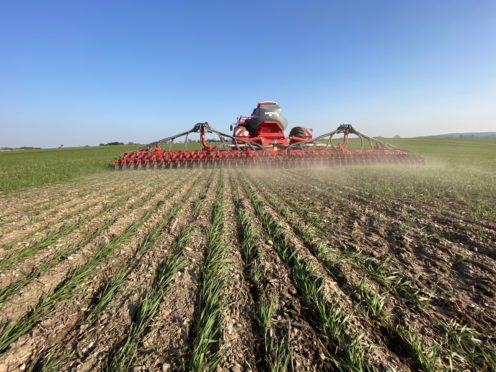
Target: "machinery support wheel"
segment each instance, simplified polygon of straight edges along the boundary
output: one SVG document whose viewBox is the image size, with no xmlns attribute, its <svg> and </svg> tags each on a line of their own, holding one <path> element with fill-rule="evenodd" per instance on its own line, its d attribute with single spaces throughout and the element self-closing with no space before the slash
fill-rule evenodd
<svg viewBox="0 0 496 372">
<path fill-rule="evenodd" d="M 293 127 L 290 132 L 289 136 L 292 137 L 292 136 L 296 137 L 305 138 L 307 133 L 306 128 L 297 126 L 299 127 Z"/>
</svg>

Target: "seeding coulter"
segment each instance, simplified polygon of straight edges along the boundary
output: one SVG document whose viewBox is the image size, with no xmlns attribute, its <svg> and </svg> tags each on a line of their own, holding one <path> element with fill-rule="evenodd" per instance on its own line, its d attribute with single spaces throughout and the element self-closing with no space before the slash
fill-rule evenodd
<svg viewBox="0 0 496 372">
<path fill-rule="evenodd" d="M 240 116 L 235 124 L 231 126 L 232 135 L 218 131 L 205 122 L 196 124 L 191 130 L 153 142 L 135 151 L 124 152 L 120 157 L 114 160 L 115 169 L 123 169 L 215 167 L 234 167 L 245 166 L 249 167 L 280 166 L 284 167 L 342 165 L 360 165 L 382 163 L 423 163 L 423 159 L 406 151 L 367 136 L 357 131 L 349 124 L 339 125 L 337 129 L 317 137 L 313 137 L 312 129 L 301 127 L 293 127 L 287 138 L 284 133 L 288 124 L 278 104 L 274 102 L 259 102 L 251 116 Z M 190 135 L 197 133 L 200 137 L 201 149 L 187 149 L 192 146 Z M 359 138 L 359 147 L 349 145 L 350 134 Z M 207 143 L 207 133 L 218 137 L 214 142 Z M 343 135 L 337 141 L 337 135 Z M 181 148 L 177 149 L 179 143 Z"/>
</svg>

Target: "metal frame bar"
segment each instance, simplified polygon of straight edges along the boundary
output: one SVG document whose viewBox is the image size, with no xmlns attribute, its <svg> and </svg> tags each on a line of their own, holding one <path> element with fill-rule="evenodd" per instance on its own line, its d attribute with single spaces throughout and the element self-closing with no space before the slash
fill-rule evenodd
<svg viewBox="0 0 496 372">
<path fill-rule="evenodd" d="M 187 140 L 189 135 L 193 133 L 212 133 L 217 135 L 223 146 L 225 146 L 226 139 L 232 140 L 237 149 L 240 150 L 240 145 L 245 145 L 249 146 L 253 150 L 260 150 L 264 151 L 265 149 L 263 146 L 253 141 L 243 140 L 230 135 L 219 131 L 209 125 L 207 121 L 203 123 L 198 123 L 190 130 L 179 134 L 164 138 L 160 140 L 150 143 L 142 147 L 138 150 L 146 150 L 158 145 L 165 144 L 169 144 L 168 152 L 169 150 L 170 152 L 172 143 L 178 138 L 185 136 Z M 185 146 L 187 149 L 187 143 L 186 141 Z"/>
<path fill-rule="evenodd" d="M 354 129 L 354 127 L 350 124 L 341 124 L 336 130 L 326 133 L 315 138 L 312 138 L 301 142 L 297 142 L 292 144 L 287 147 L 288 151 L 295 149 L 301 149 L 301 148 L 313 146 L 320 141 L 324 139 L 328 139 L 325 147 L 328 148 L 329 147 L 334 148 L 336 147 L 333 142 L 333 136 L 337 134 L 343 133 L 345 136 L 345 142 L 348 135 L 353 134 L 359 137 L 361 145 L 361 149 L 363 149 L 364 139 L 368 141 L 371 148 L 373 148 L 373 144 L 377 145 L 382 148 L 393 149 L 398 149 L 398 148 L 366 135 Z"/>
</svg>

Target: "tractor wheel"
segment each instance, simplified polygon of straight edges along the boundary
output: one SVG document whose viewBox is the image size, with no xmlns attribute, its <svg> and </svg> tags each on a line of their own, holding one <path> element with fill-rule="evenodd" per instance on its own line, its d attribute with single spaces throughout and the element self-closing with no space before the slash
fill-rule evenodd
<svg viewBox="0 0 496 372">
<path fill-rule="evenodd" d="M 296 137 L 305 138 L 307 133 L 306 128 L 302 127 L 293 127 L 290 132 L 289 136 L 292 137 L 292 136 Z"/>
</svg>

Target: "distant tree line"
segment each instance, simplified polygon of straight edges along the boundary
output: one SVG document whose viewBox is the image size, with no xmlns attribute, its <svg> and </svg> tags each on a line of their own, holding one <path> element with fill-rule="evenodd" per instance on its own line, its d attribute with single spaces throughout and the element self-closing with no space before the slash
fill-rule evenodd
<svg viewBox="0 0 496 372">
<path fill-rule="evenodd" d="M 39 147 L 32 147 L 24 146 L 22 147 L 13 148 L 11 147 L 0 147 L 0 151 L 5 151 L 22 150 L 35 150 L 42 149 Z"/>
<path fill-rule="evenodd" d="M 99 144 L 99 146 L 113 146 L 124 145 L 124 143 L 122 142 L 109 142 L 105 144 L 103 143 Z"/>
</svg>

